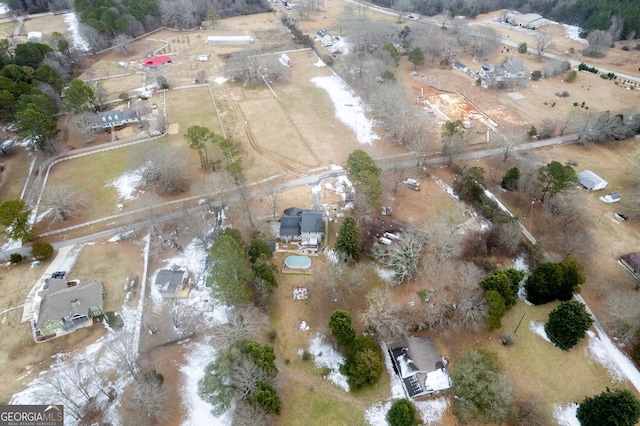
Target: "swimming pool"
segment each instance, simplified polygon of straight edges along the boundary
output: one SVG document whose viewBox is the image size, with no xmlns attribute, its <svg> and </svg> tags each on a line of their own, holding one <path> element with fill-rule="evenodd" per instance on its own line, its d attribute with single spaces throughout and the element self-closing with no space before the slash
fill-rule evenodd
<svg viewBox="0 0 640 426">
<path fill-rule="evenodd" d="M 307 269 L 311 266 L 312 260 L 307 256 L 288 256 L 285 260 L 285 266 L 291 269 Z"/>
</svg>

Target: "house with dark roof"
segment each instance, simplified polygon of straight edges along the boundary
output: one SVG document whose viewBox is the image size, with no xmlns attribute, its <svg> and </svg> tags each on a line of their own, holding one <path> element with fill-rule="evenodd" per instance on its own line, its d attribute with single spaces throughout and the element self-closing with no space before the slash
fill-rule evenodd
<svg viewBox="0 0 640 426">
<path fill-rule="evenodd" d="M 155 283 L 156 287 L 164 299 L 165 298 L 175 298 L 178 290 L 186 288 L 189 286 L 189 282 L 188 271 L 177 266 L 174 266 L 170 269 L 162 269 L 156 274 Z"/>
<path fill-rule="evenodd" d="M 636 280 L 640 279 L 640 252 L 634 252 L 623 255 L 619 260 L 619 262 Z"/>
<path fill-rule="evenodd" d="M 280 217 L 280 227 L 279 236 L 283 241 L 287 242 L 295 240 L 301 240 L 315 246 L 322 240 L 323 234 L 323 222 L 321 210 L 305 210 L 295 207 L 291 207 L 284 210 L 284 214 Z"/>
<path fill-rule="evenodd" d="M 446 361 L 441 357 L 430 338 L 412 337 L 405 337 L 397 341 L 388 348 L 390 352 L 395 371 L 400 376 L 406 395 L 411 398 L 417 398 L 446 390 L 452 387 L 452 381 L 445 367 Z"/>
<path fill-rule="evenodd" d="M 140 122 L 140 118 L 138 112 L 134 110 L 129 109 L 125 110 L 116 110 L 101 112 L 91 118 L 90 123 L 92 129 L 101 128 L 109 128 L 122 126 L 127 124 Z"/>
<path fill-rule="evenodd" d="M 81 327 L 92 325 L 92 319 L 103 315 L 103 286 L 101 282 L 82 282 L 78 280 L 67 280 L 63 278 L 48 278 L 39 294 L 41 299 L 38 313 L 33 325 L 36 332 L 36 336 L 41 335 L 47 337 L 70 333 Z"/>
</svg>

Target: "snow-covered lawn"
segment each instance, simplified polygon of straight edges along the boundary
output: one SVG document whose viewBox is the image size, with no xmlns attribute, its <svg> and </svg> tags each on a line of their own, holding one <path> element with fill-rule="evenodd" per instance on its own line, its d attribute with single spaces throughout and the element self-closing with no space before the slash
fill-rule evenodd
<svg viewBox="0 0 640 426">
<path fill-rule="evenodd" d="M 578 420 L 576 416 L 578 405 L 574 403 L 572 403 L 562 406 L 558 405 L 554 405 L 553 409 L 553 413 L 554 417 L 560 426 L 580 426 L 580 422 Z"/>
<path fill-rule="evenodd" d="M 206 339 L 205 341 L 188 343 L 185 348 L 189 351 L 185 356 L 187 363 L 179 368 L 183 376 L 182 393 L 183 398 L 182 405 L 187 408 L 187 419 L 183 422 L 183 426 L 200 425 L 224 426 L 232 424 L 232 417 L 229 411 L 216 418 L 211 412 L 212 406 L 207 402 L 201 399 L 198 393 L 198 382 L 204 375 L 204 369 L 213 359 L 215 355 L 215 349 Z"/>
<path fill-rule="evenodd" d="M 107 184 L 107 187 L 112 187 L 116 189 L 118 193 L 119 200 L 124 201 L 130 201 L 136 199 L 141 192 L 137 189 L 141 182 L 141 174 L 136 170 L 125 174 L 118 177 Z"/>
<path fill-rule="evenodd" d="M 530 321 L 530 327 L 529 325 L 530 330 L 541 337 L 545 340 L 550 343 L 552 343 L 549 339 L 546 334 L 546 332 L 544 329 L 544 323 L 535 321 Z"/>
<path fill-rule="evenodd" d="M 71 43 L 76 50 L 82 51 L 86 51 L 90 50 L 90 46 L 88 42 L 80 35 L 79 28 L 79 22 L 75 13 L 73 12 L 65 14 L 64 21 L 68 28 L 68 31 L 70 35 Z"/>
<path fill-rule="evenodd" d="M 346 82 L 336 75 L 322 77 L 314 77 L 311 80 L 316 86 L 325 90 L 329 95 L 334 105 L 336 117 L 341 121 L 355 133 L 359 143 L 364 144 L 370 144 L 380 137 L 373 131 L 373 121 L 365 116 L 366 106 L 360 97 L 357 97 L 353 91 Z"/>
<path fill-rule="evenodd" d="M 323 335 L 318 334 L 309 341 L 309 353 L 313 356 L 316 367 L 321 368 L 328 368 L 332 371 L 328 375 L 327 379 L 332 382 L 335 386 L 348 392 L 349 391 L 349 387 L 346 376 L 339 372 L 340 366 L 344 364 L 344 357 L 333 348 L 325 339 Z"/>
</svg>

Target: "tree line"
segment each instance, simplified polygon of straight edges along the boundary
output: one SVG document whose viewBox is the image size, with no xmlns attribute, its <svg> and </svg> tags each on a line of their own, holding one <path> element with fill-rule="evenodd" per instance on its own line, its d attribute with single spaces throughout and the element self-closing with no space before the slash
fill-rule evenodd
<svg viewBox="0 0 640 426">
<path fill-rule="evenodd" d="M 575 1 L 563 0 L 548 1 L 544 0 L 531 0 L 526 2 L 519 0 L 467 0 L 451 2 L 444 2 L 440 0 L 375 0 L 371 3 L 381 6 L 392 8 L 408 13 L 415 13 L 430 16 L 441 15 L 474 18 L 478 15 L 502 9 L 516 10 L 525 13 L 538 13 L 549 19 L 573 25 L 579 26 L 583 32 L 582 37 L 594 30 L 609 30 L 612 26 L 612 15 L 617 22 L 614 40 L 635 38 L 640 31 L 640 6 L 637 2 L 625 0 L 579 0 Z"/>
</svg>

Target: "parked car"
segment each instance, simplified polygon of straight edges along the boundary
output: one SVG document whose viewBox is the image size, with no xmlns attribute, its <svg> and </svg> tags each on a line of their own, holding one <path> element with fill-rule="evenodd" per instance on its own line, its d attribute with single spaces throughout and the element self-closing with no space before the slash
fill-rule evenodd
<svg viewBox="0 0 640 426">
<path fill-rule="evenodd" d="M 66 275 L 66 271 L 56 271 L 51 274 L 51 278 L 60 278 L 64 279 L 64 278 Z"/>
<path fill-rule="evenodd" d="M 624 221 L 628 220 L 628 216 L 622 213 L 619 212 L 615 214 L 618 218 Z"/>
</svg>

